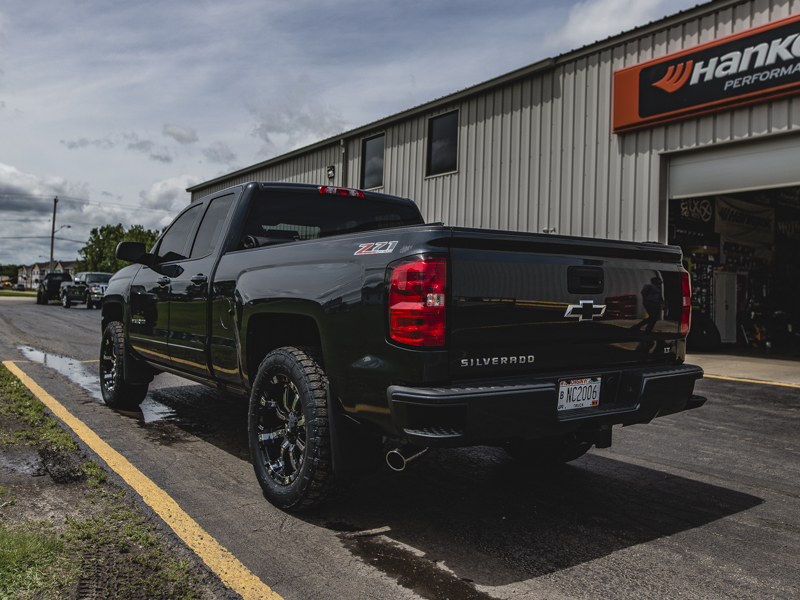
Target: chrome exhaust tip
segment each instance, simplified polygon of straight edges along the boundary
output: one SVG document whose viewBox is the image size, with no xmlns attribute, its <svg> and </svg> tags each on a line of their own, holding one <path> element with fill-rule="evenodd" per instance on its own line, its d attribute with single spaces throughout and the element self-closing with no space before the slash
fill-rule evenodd
<svg viewBox="0 0 800 600">
<path fill-rule="evenodd" d="M 403 471 L 408 463 L 424 455 L 428 450 L 428 448 L 422 448 L 411 445 L 407 445 L 390 451 L 386 454 L 386 461 L 388 466 L 393 470 L 399 472 Z"/>
</svg>

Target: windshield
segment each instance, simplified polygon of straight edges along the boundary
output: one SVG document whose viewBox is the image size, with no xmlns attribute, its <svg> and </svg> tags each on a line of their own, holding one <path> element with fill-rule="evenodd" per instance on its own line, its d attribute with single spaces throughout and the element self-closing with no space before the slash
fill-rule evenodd
<svg viewBox="0 0 800 600">
<path fill-rule="evenodd" d="M 110 274 L 90 274 L 86 276 L 86 283 L 108 283 L 112 275 Z"/>
<path fill-rule="evenodd" d="M 60 281 L 70 281 L 72 280 L 70 275 L 61 273 L 53 273 L 55 274 L 50 274 L 50 278 L 51 280 Z"/>
</svg>

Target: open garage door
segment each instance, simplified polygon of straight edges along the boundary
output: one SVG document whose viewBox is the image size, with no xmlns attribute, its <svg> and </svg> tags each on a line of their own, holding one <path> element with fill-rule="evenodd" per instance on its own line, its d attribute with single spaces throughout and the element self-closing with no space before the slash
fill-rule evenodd
<svg viewBox="0 0 800 600">
<path fill-rule="evenodd" d="M 760 141 L 712 148 L 669 157 L 669 242 L 681 246 L 684 254 L 684 263 L 691 274 L 693 293 L 693 330 L 689 340 L 690 351 L 711 349 L 723 342 L 770 352 L 780 351 L 787 357 L 800 355 L 800 235 L 800 136 L 786 135 Z"/>
<path fill-rule="evenodd" d="M 670 199 L 689 198 L 773 188 L 800 186 L 800 135 L 774 136 L 762 141 L 719 146 L 705 150 L 683 153 L 670 158 L 669 165 L 668 194 Z"/>
</svg>

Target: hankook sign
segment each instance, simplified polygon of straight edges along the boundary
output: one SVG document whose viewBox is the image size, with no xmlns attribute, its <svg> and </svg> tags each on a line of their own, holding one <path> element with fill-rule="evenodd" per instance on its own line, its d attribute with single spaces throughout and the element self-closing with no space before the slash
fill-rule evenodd
<svg viewBox="0 0 800 600">
<path fill-rule="evenodd" d="M 771 23 L 615 72 L 613 98 L 613 129 L 615 133 L 637 128 L 800 92 L 800 14 Z"/>
</svg>

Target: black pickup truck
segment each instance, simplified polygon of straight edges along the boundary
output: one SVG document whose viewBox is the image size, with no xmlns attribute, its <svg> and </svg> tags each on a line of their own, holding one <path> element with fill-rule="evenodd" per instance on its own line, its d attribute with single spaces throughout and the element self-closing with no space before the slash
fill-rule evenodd
<svg viewBox="0 0 800 600">
<path fill-rule="evenodd" d="M 396 470 L 428 447 L 503 446 L 513 458 L 540 465 L 571 461 L 593 447 L 609 447 L 613 426 L 635 424 L 702 405 L 706 399 L 692 394 L 702 369 L 684 364 L 686 336 L 689 330 L 691 290 L 678 248 L 661 245 L 454 227 L 425 223 L 413 201 L 371 192 L 306 184 L 246 183 L 199 199 L 182 211 L 149 253 L 142 243 L 122 242 L 116 256 L 134 263 L 113 275 L 103 300 L 100 373 L 103 395 L 109 407 L 130 408 L 139 405 L 155 373 L 165 371 L 249 398 L 249 441 L 255 473 L 267 499 L 285 510 L 299 510 L 319 504 L 338 482 L 369 472 L 385 460 Z"/>
</svg>

